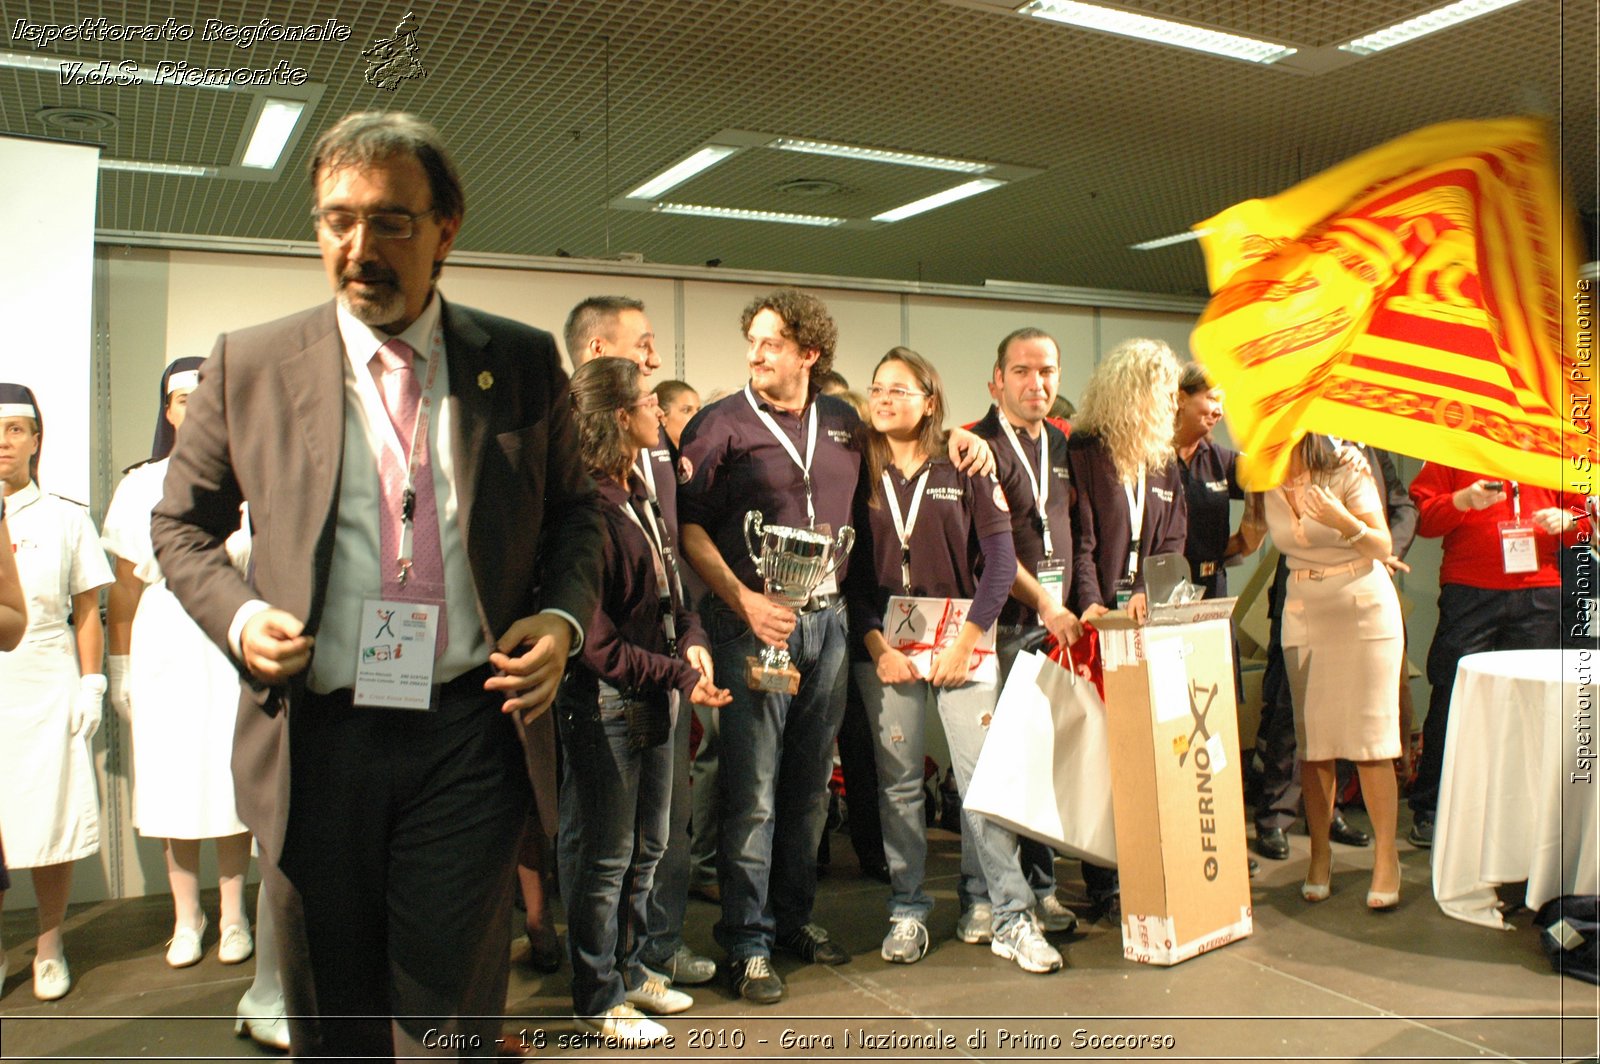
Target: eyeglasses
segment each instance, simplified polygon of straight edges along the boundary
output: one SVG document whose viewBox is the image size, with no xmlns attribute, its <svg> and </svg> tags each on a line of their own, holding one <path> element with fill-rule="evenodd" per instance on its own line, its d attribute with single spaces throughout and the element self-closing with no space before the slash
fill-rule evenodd
<svg viewBox="0 0 1600 1064">
<path fill-rule="evenodd" d="M 903 402 L 915 398 L 927 397 L 927 393 L 909 390 L 901 386 L 888 387 L 872 384 L 868 390 L 870 399 L 888 398 L 898 402 Z"/>
<path fill-rule="evenodd" d="M 317 209 L 312 212 L 313 225 L 319 225 L 331 236 L 342 243 L 351 239 L 358 225 L 364 223 L 373 238 L 402 240 L 412 238 L 415 234 L 417 220 L 437 214 L 436 209 L 431 209 L 415 214 L 403 211 L 386 211 L 367 214 L 337 209 Z"/>
<path fill-rule="evenodd" d="M 659 412 L 659 398 L 652 393 L 640 398 L 629 405 L 629 409 L 644 408 L 656 408 Z"/>
</svg>

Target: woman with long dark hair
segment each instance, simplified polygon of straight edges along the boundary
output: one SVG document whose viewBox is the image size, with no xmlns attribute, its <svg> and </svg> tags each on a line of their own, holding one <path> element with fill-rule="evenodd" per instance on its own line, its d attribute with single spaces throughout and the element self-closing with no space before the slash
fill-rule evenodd
<svg viewBox="0 0 1600 1064">
<path fill-rule="evenodd" d="M 1327 436 L 1307 434 L 1295 445 L 1286 482 L 1266 495 L 1266 519 L 1274 543 L 1286 558 L 1290 576 L 1281 620 L 1283 652 L 1291 690 L 1311 855 L 1302 893 L 1307 902 L 1319 902 L 1329 897 L 1331 877 L 1330 833 L 1336 782 L 1336 758 L 1355 761 L 1375 838 L 1374 869 L 1366 904 L 1376 910 L 1398 905 L 1401 872 L 1395 842 L 1398 797 L 1392 762 L 1401 752 L 1395 697 L 1403 660 L 1403 628 L 1397 595 L 1383 562 L 1390 556 L 1391 542 L 1383 501 L 1368 463 L 1357 448 L 1338 445 Z"/>
<path fill-rule="evenodd" d="M 846 587 L 853 629 L 864 634 L 854 649 L 853 670 L 875 740 L 880 815 L 891 882 L 890 925 L 880 955 L 891 963 L 915 963 L 931 946 L 925 921 L 934 903 L 923 887 L 926 853 L 922 791 L 925 721 L 931 702 L 943 724 L 959 791 L 966 792 L 999 691 L 996 679 L 975 679 L 980 636 L 996 622 L 1017 571 L 1009 514 L 997 480 L 960 472 L 947 459 L 944 393 L 936 369 L 916 352 L 897 346 L 878 362 L 869 392 L 869 426 L 865 429 L 867 474 L 855 508 L 856 550 Z M 962 874 L 959 890 L 963 919 L 982 903 L 992 907 L 992 952 L 1035 974 L 1057 970 L 1063 961 L 1033 920 L 1034 895 L 1020 869 L 1016 835 L 983 817 L 963 811 Z M 893 595 L 937 598 L 963 613 L 952 639 L 933 648 L 926 674 L 885 635 L 885 612 Z M 939 633 L 929 633 L 926 641 L 942 643 Z"/>
<path fill-rule="evenodd" d="M 571 384 L 582 457 L 598 484 L 606 526 L 600 599 L 587 623 L 582 651 L 567 673 L 555 708 L 565 762 L 559 804 L 559 867 L 567 911 L 573 997 L 578 1025 L 624 1047 L 643 1047 L 663 1041 L 667 1030 L 642 1013 L 680 1013 L 694 1002 L 641 962 L 653 874 L 667 843 L 673 769 L 670 736 L 675 715 L 693 704 L 723 706 L 730 693 L 715 687 L 708 641 L 695 615 L 687 608 L 670 540 L 663 536 L 661 517 L 633 464 L 640 448 L 657 443 L 660 405 L 654 395 L 641 389 L 638 365 L 623 358 L 598 358 L 577 369 Z"/>
</svg>

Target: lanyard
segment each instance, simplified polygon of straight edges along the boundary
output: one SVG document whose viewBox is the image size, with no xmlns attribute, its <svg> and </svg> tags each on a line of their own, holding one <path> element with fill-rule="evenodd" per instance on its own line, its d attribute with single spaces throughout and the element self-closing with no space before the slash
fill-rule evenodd
<svg viewBox="0 0 1600 1064">
<path fill-rule="evenodd" d="M 817 436 L 817 421 L 816 404 L 812 402 L 808 415 L 806 453 L 803 462 L 793 443 L 772 417 L 760 407 L 748 382 L 744 394 L 750 406 L 802 472 L 806 499 L 808 526 L 814 528 L 816 524 L 812 493 L 811 467 Z"/>
<path fill-rule="evenodd" d="M 931 466 L 924 470 L 916 482 L 909 514 L 903 518 L 890 472 L 885 468 L 882 477 L 886 498 L 901 547 L 901 566 L 903 587 L 906 594 L 911 595 L 910 552 L 910 538 L 915 525 L 931 470 Z"/>
<path fill-rule="evenodd" d="M 677 599 L 681 594 L 681 585 L 678 571 L 671 547 L 666 542 L 662 528 L 658 504 L 652 493 L 644 513 L 649 520 L 648 528 L 628 500 L 620 504 L 623 511 L 640 529 L 652 549 L 652 560 L 656 574 L 661 605 L 661 625 L 668 644 L 669 653 L 676 654 L 676 634 L 675 607 Z"/>
<path fill-rule="evenodd" d="M 637 466 L 648 490 L 648 496 L 654 502 L 658 497 L 653 467 L 652 447 L 643 447 L 639 451 Z"/>
<path fill-rule="evenodd" d="M 1053 557 L 1053 544 L 1046 504 L 1049 495 L 1048 436 L 1042 429 L 1039 439 L 1040 449 L 1040 468 L 1036 476 L 1021 445 L 1018 435 L 1003 413 L 997 411 L 1000 425 L 1031 483 L 1041 522 L 1044 553 L 1047 560 Z"/>
<path fill-rule="evenodd" d="M 1123 487 L 1127 496 L 1130 519 L 1130 543 L 1127 573 L 1129 578 L 1133 578 L 1138 569 L 1139 557 L 1139 548 L 1146 505 L 1146 474 L 1142 469 L 1135 485 L 1124 483 Z"/>
<path fill-rule="evenodd" d="M 1513 516 L 1515 521 L 1520 522 L 1521 518 L 1520 489 L 1520 485 L 1514 481 L 1511 484 L 1511 492 L 1513 504 Z"/>
<path fill-rule="evenodd" d="M 423 457 L 427 452 L 427 434 L 431 413 L 432 394 L 438 367 L 443 355 L 442 325 L 436 324 L 433 332 L 427 376 L 422 389 L 407 460 L 406 477 L 402 497 L 400 545 L 397 558 L 399 583 L 403 586 L 408 580 L 413 558 L 413 527 L 416 504 L 416 478 Z M 423 444 L 419 451 L 418 444 L 419 439 Z"/>
</svg>

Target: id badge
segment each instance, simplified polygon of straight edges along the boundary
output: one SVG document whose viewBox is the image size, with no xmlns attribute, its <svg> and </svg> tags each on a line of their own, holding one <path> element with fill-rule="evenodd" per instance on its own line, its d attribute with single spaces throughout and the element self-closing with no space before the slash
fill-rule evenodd
<svg viewBox="0 0 1600 1064">
<path fill-rule="evenodd" d="M 433 682 L 437 633 L 442 611 L 440 603 L 365 599 L 363 603 L 353 702 L 356 706 L 427 711 L 433 708 Z"/>
<path fill-rule="evenodd" d="M 835 573 L 830 571 L 813 592 L 813 597 L 820 597 L 836 595 L 839 593 Z"/>
<path fill-rule="evenodd" d="M 1511 521 L 1499 523 L 1498 527 L 1502 552 L 1503 570 L 1506 574 L 1515 574 L 1537 572 L 1539 567 L 1537 555 L 1534 526 L 1530 522 Z"/>
<path fill-rule="evenodd" d="M 1045 560 L 1039 563 L 1036 569 L 1036 577 L 1042 589 L 1058 604 L 1065 606 L 1065 565 L 1061 561 Z"/>
<path fill-rule="evenodd" d="M 1121 610 L 1126 609 L 1134 593 L 1133 581 L 1130 577 L 1118 581 L 1116 588 L 1116 609 Z"/>
</svg>

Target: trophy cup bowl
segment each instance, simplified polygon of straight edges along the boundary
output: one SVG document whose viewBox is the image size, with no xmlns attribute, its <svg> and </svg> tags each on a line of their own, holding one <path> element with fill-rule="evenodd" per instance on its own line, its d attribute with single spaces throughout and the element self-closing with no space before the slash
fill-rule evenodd
<svg viewBox="0 0 1600 1064">
<path fill-rule="evenodd" d="M 809 601 L 815 590 L 846 558 L 854 541 L 854 531 L 848 526 L 841 528 L 836 539 L 816 530 L 764 524 L 762 513 L 752 510 L 745 515 L 744 532 L 748 552 L 763 582 L 764 592 L 771 600 L 797 611 Z M 793 665 L 786 647 L 767 645 L 759 655 L 747 657 L 747 681 L 752 690 L 793 694 L 798 692 L 800 673 Z"/>
</svg>

